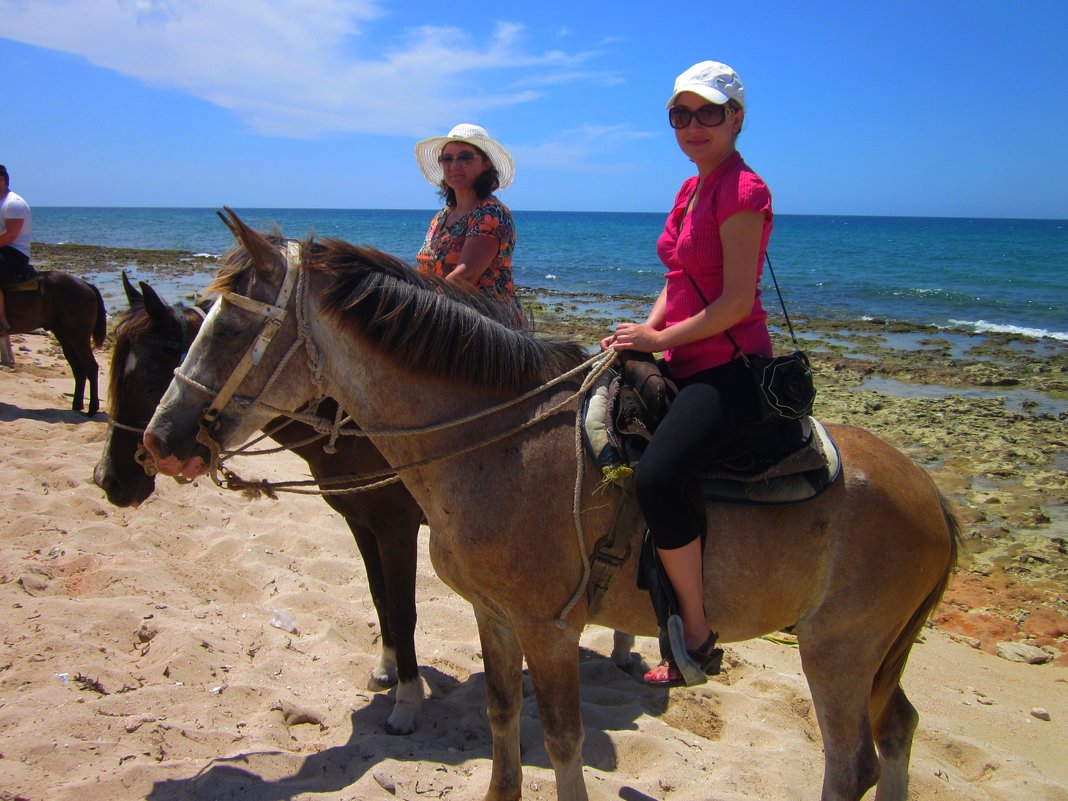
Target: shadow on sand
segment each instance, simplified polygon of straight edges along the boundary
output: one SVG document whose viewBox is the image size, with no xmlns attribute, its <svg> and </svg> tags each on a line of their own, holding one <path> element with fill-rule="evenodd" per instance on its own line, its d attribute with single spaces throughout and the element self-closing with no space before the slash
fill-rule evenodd
<svg viewBox="0 0 1068 801">
<path fill-rule="evenodd" d="M 475 760 L 491 759 L 491 738 L 486 718 L 484 673 L 476 673 L 461 682 L 428 666 L 420 671 L 434 691 L 423 707 L 416 733 L 406 737 L 392 737 L 384 733 L 384 725 L 392 709 L 391 693 L 378 694 L 350 716 L 351 729 L 348 741 L 313 754 L 299 755 L 284 751 L 256 751 L 216 757 L 190 777 L 156 782 L 145 801 L 237 801 L 286 801 L 304 793 L 322 794 L 345 790 L 370 772 L 388 775 L 388 769 L 374 771 L 381 763 L 414 761 L 456 767 Z M 605 657 L 583 649 L 580 658 L 582 704 L 586 730 L 583 763 L 609 772 L 618 766 L 618 754 L 602 726 L 617 730 L 636 729 L 641 714 L 659 715 L 667 708 L 667 692 L 647 690 L 633 677 L 645 666 L 637 664 L 628 676 Z M 526 767 L 552 768 L 543 744 L 537 708 L 528 679 L 524 677 L 524 698 L 521 716 L 522 761 Z M 427 770 L 430 775 L 418 777 L 415 792 L 435 798 L 456 782 L 456 773 Z M 629 801 L 645 801 L 646 795 L 625 787 Z"/>
</svg>

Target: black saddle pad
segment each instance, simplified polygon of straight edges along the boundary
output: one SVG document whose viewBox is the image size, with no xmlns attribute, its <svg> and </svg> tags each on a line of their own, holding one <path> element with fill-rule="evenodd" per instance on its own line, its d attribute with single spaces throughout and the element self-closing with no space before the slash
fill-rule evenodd
<svg viewBox="0 0 1068 801">
<path fill-rule="evenodd" d="M 707 465 L 697 476 L 705 500 L 760 504 L 796 503 L 814 498 L 834 483 L 841 473 L 841 461 L 837 446 L 821 424 L 809 416 L 799 421 L 788 421 L 797 425 L 796 433 L 782 434 L 782 445 L 788 452 L 777 451 L 778 445 L 770 451 L 755 447 L 729 460 Z M 790 450 L 790 440 L 797 435 L 801 436 L 803 444 Z M 768 433 L 757 431 L 758 438 Z"/>
</svg>

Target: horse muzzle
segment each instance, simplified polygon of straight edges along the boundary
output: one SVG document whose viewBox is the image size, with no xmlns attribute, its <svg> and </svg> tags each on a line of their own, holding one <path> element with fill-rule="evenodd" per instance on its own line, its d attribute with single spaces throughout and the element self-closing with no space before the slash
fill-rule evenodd
<svg viewBox="0 0 1068 801">
<path fill-rule="evenodd" d="M 202 456 L 194 454 L 190 458 L 183 460 L 170 450 L 166 445 L 165 441 L 150 430 L 144 434 L 144 445 L 160 473 L 167 476 L 191 479 L 208 473 L 209 464 Z"/>
</svg>

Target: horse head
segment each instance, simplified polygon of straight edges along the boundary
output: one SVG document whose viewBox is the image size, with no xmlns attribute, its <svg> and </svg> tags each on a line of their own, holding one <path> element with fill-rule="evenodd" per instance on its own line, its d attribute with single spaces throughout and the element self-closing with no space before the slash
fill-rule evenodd
<svg viewBox="0 0 1068 801">
<path fill-rule="evenodd" d="M 298 328 L 297 281 L 301 276 L 298 243 L 253 231 L 227 207 L 227 216 L 219 214 L 239 242 L 223 259 L 217 276 L 205 291 L 219 295 L 191 347 L 187 359 L 164 394 L 145 433 L 145 446 L 165 475 L 198 476 L 210 469 L 204 451 L 196 444 L 210 442 L 219 447 L 242 441 L 280 413 L 293 412 L 322 394 L 308 377 L 307 359 L 292 359 L 301 344 Z M 289 375 L 302 372 L 302 380 L 289 380 Z"/>
<path fill-rule="evenodd" d="M 93 472 L 94 483 L 104 490 L 110 503 L 119 507 L 138 506 L 154 491 L 154 473 L 145 472 L 138 455 L 144 430 L 203 319 L 203 312 L 196 307 L 168 306 L 147 283 L 140 282 L 140 289 L 136 288 L 123 270 L 122 280 L 129 306 L 117 322 L 109 379 L 110 421 L 102 455 Z"/>
</svg>

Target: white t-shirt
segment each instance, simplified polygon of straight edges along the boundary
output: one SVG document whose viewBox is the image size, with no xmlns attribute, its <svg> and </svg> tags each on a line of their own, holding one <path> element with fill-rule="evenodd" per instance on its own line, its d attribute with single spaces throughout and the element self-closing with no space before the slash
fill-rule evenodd
<svg viewBox="0 0 1068 801">
<path fill-rule="evenodd" d="M 23 198 L 10 190 L 0 205 L 0 216 L 5 222 L 10 219 L 20 219 L 24 221 L 20 231 L 15 240 L 9 244 L 29 257 L 31 240 L 31 218 L 29 206 Z"/>
</svg>

